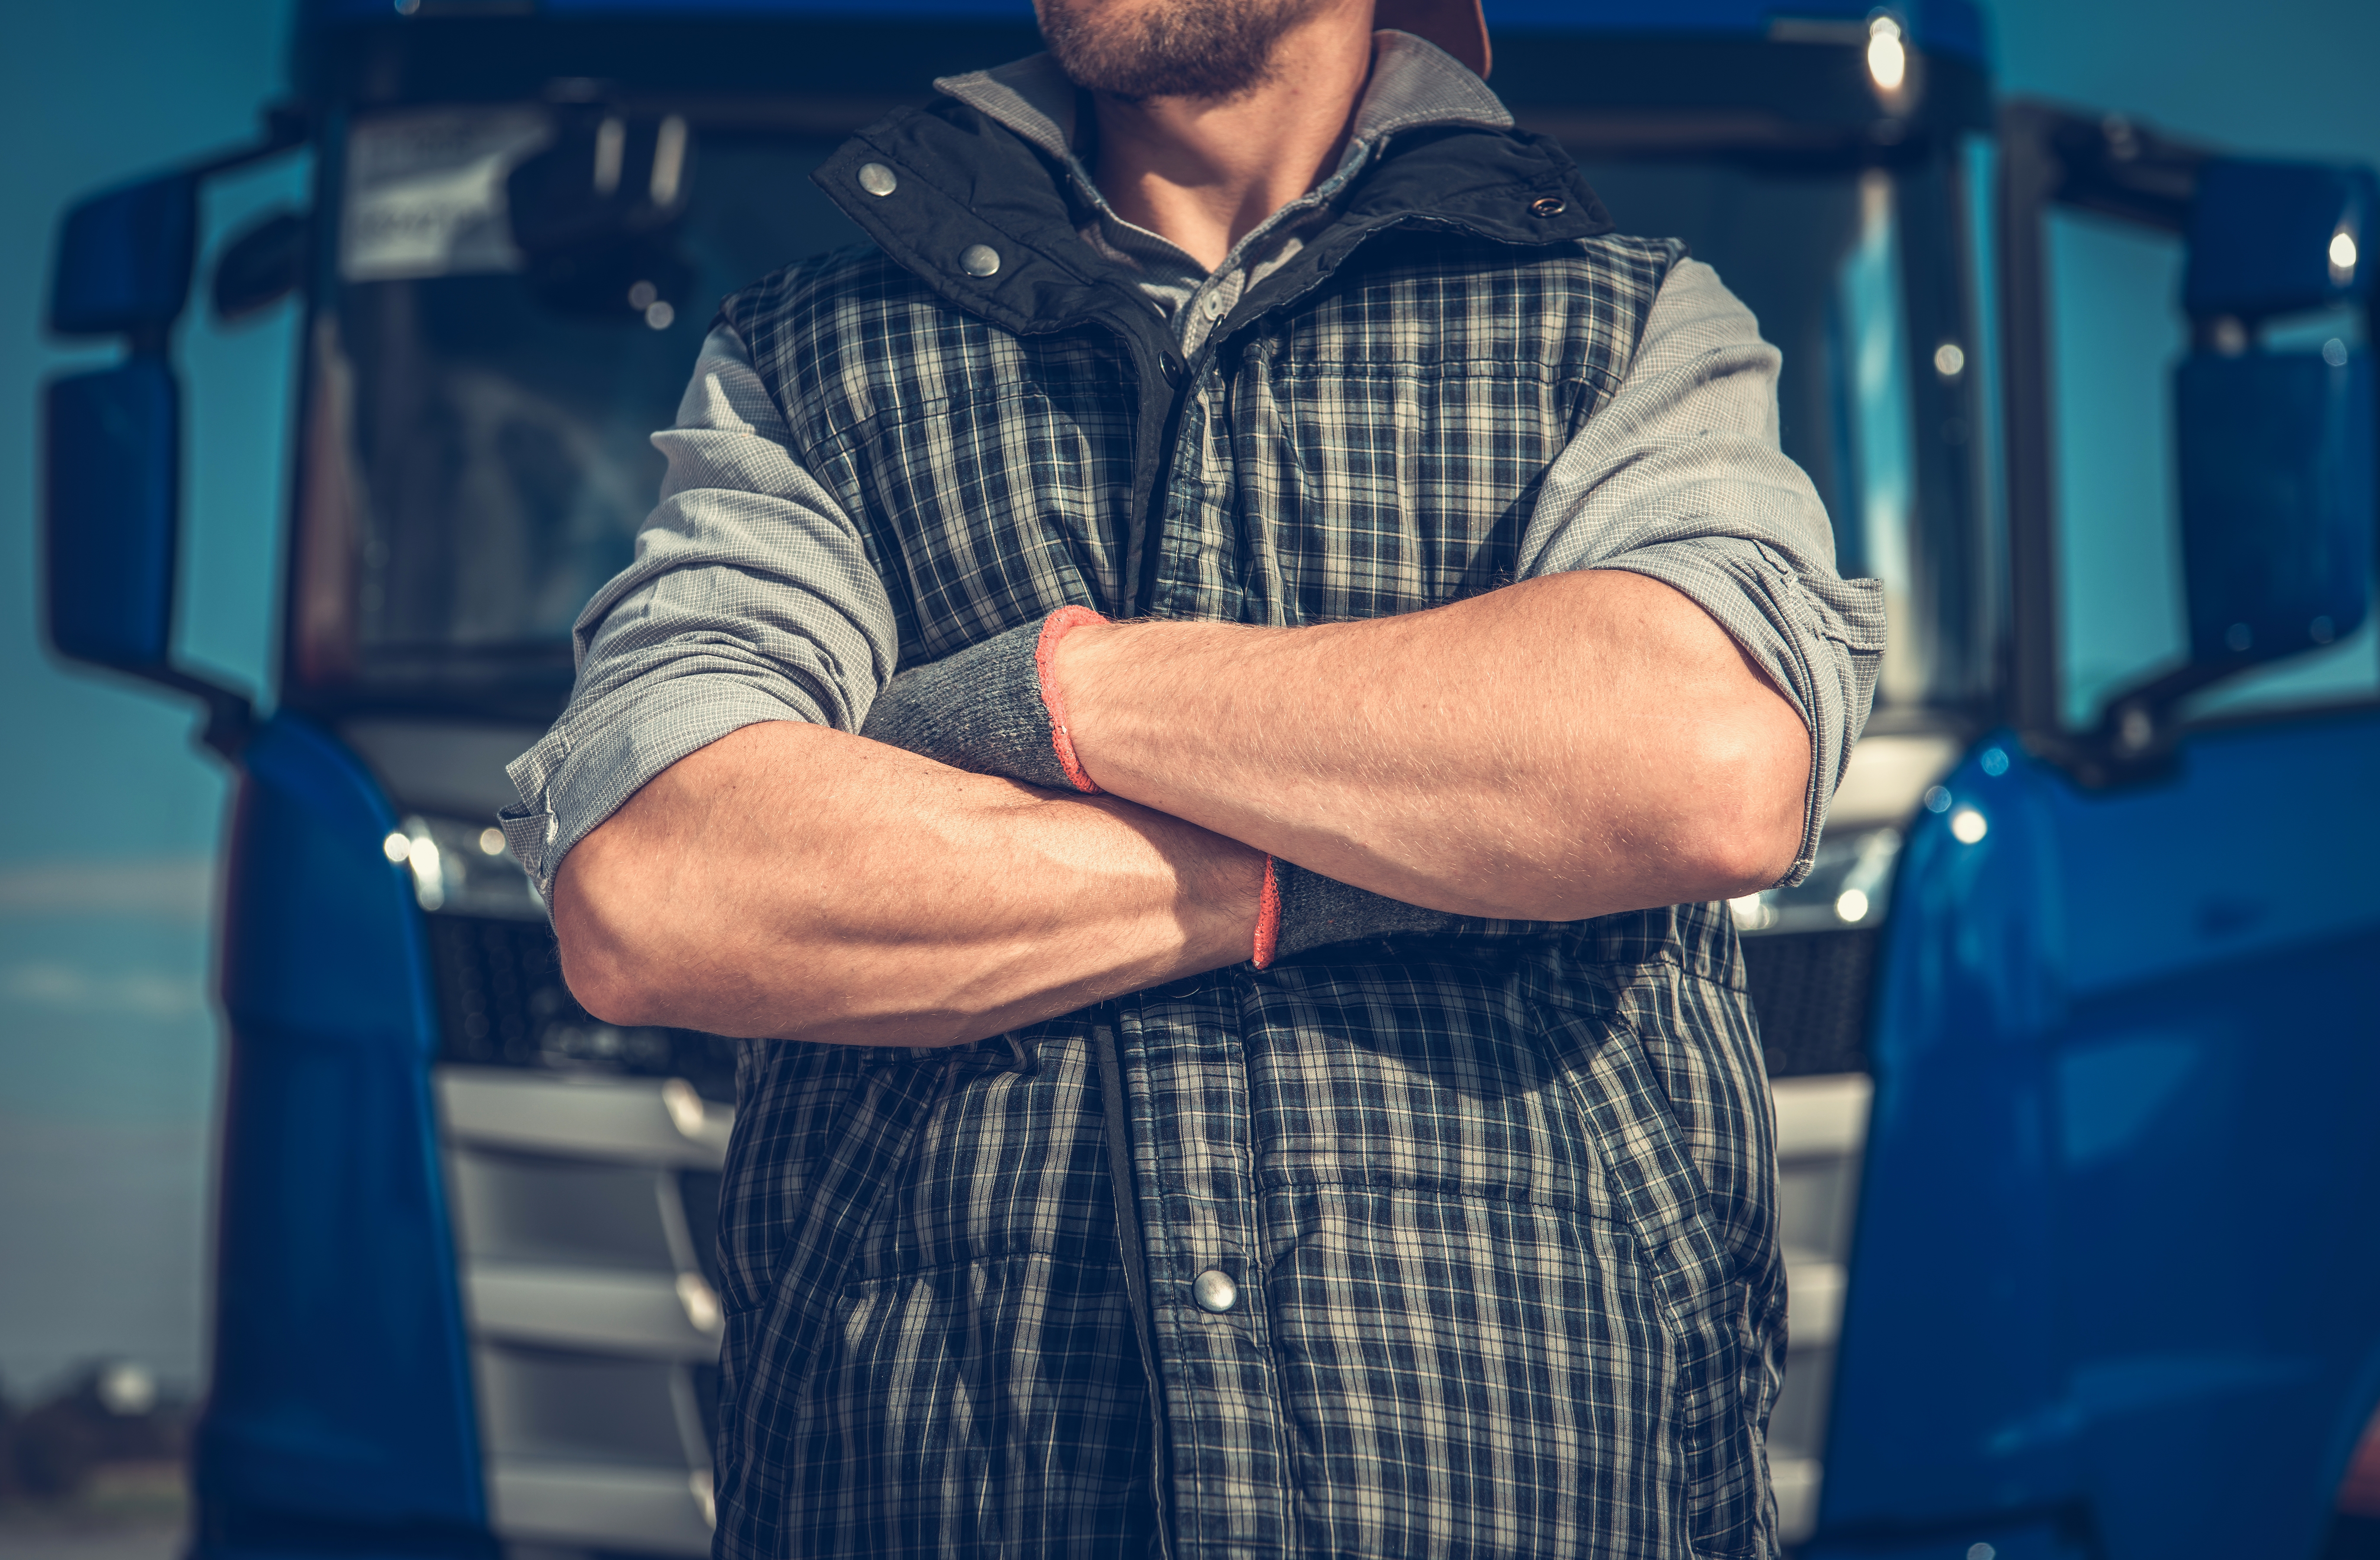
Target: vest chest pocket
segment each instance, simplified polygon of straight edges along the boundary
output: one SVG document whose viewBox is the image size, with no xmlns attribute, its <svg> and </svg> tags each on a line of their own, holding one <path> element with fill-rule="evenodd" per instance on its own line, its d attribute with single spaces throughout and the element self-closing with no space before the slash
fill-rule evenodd
<svg viewBox="0 0 2380 1560">
<path fill-rule="evenodd" d="M 865 419 L 843 436 L 828 478 L 866 535 L 871 558 L 893 601 L 905 664 L 932 660 L 1068 604 L 1085 604 L 1112 614 L 1125 611 L 1123 550 L 1131 480 L 1130 400 L 1077 378 L 1059 377 L 1054 383 L 1027 378 L 909 402 Z"/>
<path fill-rule="evenodd" d="M 1318 355 L 1286 357 L 1252 350 L 1233 381 L 1228 427 L 1230 503 L 1247 589 L 1281 613 L 1254 621 L 1314 622 L 1380 616 L 1437 605 L 1509 583 L 1541 480 L 1594 398 L 1586 385 L 1545 364 L 1512 359 L 1331 362 Z"/>
</svg>

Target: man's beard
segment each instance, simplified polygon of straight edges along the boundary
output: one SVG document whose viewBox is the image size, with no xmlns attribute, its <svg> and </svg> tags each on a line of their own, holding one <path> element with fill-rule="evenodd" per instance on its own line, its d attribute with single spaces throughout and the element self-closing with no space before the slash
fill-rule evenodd
<svg viewBox="0 0 2380 1560">
<path fill-rule="evenodd" d="M 1154 0 L 1129 15 L 1117 0 L 1040 0 L 1038 7 L 1043 38 L 1069 79 L 1082 88 L 1129 99 L 1179 96 L 1229 100 L 1262 84 L 1270 74 L 1278 40 L 1315 11 L 1320 0 Z"/>
</svg>

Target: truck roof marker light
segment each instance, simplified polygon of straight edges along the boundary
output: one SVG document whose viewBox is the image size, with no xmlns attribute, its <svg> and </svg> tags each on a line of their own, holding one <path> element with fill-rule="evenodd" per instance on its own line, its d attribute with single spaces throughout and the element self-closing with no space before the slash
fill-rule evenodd
<svg viewBox="0 0 2380 1560">
<path fill-rule="evenodd" d="M 1950 816 L 1949 828 L 1953 838 L 1962 844 L 1973 845 L 1985 839 L 1988 831 L 1988 823 L 1982 813 L 1972 807 L 1959 809 Z"/>
<path fill-rule="evenodd" d="M 2327 248 L 2330 279 L 2334 285 L 2345 287 L 2352 284 L 2359 259 L 2359 248 L 2355 235 L 2348 225 L 2342 224 L 2333 235 Z"/>
<path fill-rule="evenodd" d="M 407 862 L 411 849 L 411 840 L 405 832 L 400 830 L 388 833 L 383 841 L 383 853 L 392 865 L 402 865 Z"/>
<path fill-rule="evenodd" d="M 1897 94 L 1906 83 L 1908 66 L 1904 30 L 1897 18 L 1888 14 L 1880 14 L 1871 18 L 1865 58 L 1869 72 L 1878 91 L 1886 94 Z"/>
</svg>

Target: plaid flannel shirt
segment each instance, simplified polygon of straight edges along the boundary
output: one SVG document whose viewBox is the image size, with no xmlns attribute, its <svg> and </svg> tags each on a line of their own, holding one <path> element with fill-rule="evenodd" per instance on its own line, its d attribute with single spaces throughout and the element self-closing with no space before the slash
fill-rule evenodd
<svg viewBox="0 0 2380 1560">
<path fill-rule="evenodd" d="M 1769 1107 L 1733 926 L 1718 906 L 1689 905 L 1565 925 L 1487 922 L 1212 973 L 950 1053 L 747 1042 L 722 1225 L 728 1317 L 718 1485 L 721 1556 L 1181 1554 L 1754 1556 L 1774 1550 L 1761 1438 L 1784 1347 Z M 878 246 L 795 265 L 730 300 L 722 315 L 783 422 L 788 486 L 851 525 L 703 563 L 761 577 L 873 582 L 904 662 L 930 659 L 1073 602 L 1109 611 L 1288 624 L 1426 608 L 1530 573 L 1528 522 L 1561 457 L 1621 386 L 1678 247 L 1618 237 L 1558 151 L 1494 125 L 1427 123 L 1357 144 L 1289 251 L 1191 332 L 1168 332 L 1112 246 L 1086 244 L 1081 172 L 974 103 L 946 101 L 866 131 L 819 173 Z M 745 723 L 735 690 L 695 714 L 583 671 L 571 714 L 523 765 L 514 840 L 541 878 L 599 816 L 554 816 L 562 771 L 605 741 L 628 744 L 604 789 L 665 766 L 690 730 Z M 855 654 L 736 668 L 852 728 L 892 668 L 861 632 Z M 626 640 L 650 652 L 670 573 L 664 540 L 582 620 L 582 648 Z M 1830 571 L 1755 544 L 1727 589 L 1845 599 Z M 1815 639 L 1863 711 L 1876 636 L 1855 597 Z M 1821 727 L 1808 664 L 1781 675 L 1820 737 L 1811 833 L 1848 736 Z M 868 192 L 868 165 L 893 170 L 907 202 Z M 978 242 L 1002 255 L 990 277 L 957 260 Z M 677 646 L 699 660 L 723 655 L 707 635 Z"/>
</svg>

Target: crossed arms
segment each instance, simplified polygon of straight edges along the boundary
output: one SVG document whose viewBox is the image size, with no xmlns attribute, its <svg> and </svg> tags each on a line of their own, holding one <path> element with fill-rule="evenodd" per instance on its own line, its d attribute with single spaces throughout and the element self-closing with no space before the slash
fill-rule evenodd
<svg viewBox="0 0 2380 1560">
<path fill-rule="evenodd" d="M 937 1046 L 978 1039 L 1115 995 L 1247 960 L 1267 852 L 1392 898 L 1456 913 L 1559 920 L 1749 892 L 1783 877 L 1803 837 L 1813 748 L 1802 718 L 1701 608 L 1668 586 L 1629 572 L 1556 574 L 1410 616 L 1300 629 L 1158 623 L 1076 629 L 1060 642 L 1056 667 L 1081 764 L 1108 795 L 1069 795 L 967 773 L 844 732 L 783 720 L 747 726 L 666 768 L 570 852 L 553 886 L 554 922 L 570 986 L 591 1012 L 609 1021 L 853 1044 Z"/>
<path fill-rule="evenodd" d="M 1079 796 L 965 772 L 857 735 L 899 652 L 892 615 L 853 523 L 792 456 L 783 419 L 732 337 L 708 344 L 674 429 L 657 436 L 672 472 L 633 564 L 582 617 L 580 686 L 562 724 L 513 768 L 525 801 L 508 828 L 550 897 L 570 985 L 605 1020 L 843 1043 L 937 1045 L 978 1039 L 1111 996 L 1249 959 L 1265 853 L 1397 901 L 1464 914 L 1568 918 L 1739 893 L 1776 882 L 1808 850 L 1861 720 L 1883 643 L 1878 587 L 1836 577 L 1825 510 L 1777 445 L 1774 352 L 1707 268 L 1685 261 L 1665 282 L 1625 381 L 1551 467 L 1519 552 L 1519 585 L 1406 616 L 1290 630 L 1174 622 L 1074 630 L 1055 656 L 1079 758 L 1108 795 Z"/>
</svg>

